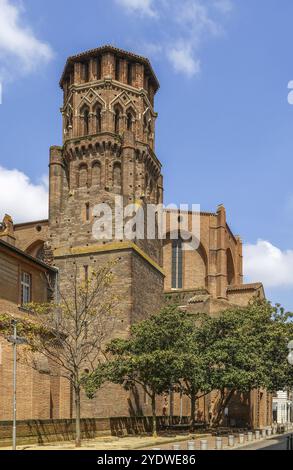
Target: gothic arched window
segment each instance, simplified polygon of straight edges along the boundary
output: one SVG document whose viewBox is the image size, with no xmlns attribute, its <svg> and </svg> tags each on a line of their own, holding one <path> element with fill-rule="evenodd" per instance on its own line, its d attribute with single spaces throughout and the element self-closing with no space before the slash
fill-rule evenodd
<svg viewBox="0 0 293 470">
<path fill-rule="evenodd" d="M 121 110 L 119 106 L 116 106 L 114 110 L 114 132 L 118 134 L 120 131 L 120 126 Z"/>
<path fill-rule="evenodd" d="M 235 281 L 235 271 L 233 259 L 232 254 L 230 249 L 228 249 L 226 253 L 227 259 L 227 277 L 228 285 L 234 285 Z"/>
<path fill-rule="evenodd" d="M 100 186 L 101 182 L 101 166 L 99 162 L 94 162 L 92 168 L 92 185 L 95 186 Z"/>
<path fill-rule="evenodd" d="M 183 261 L 182 242 L 181 238 L 176 240 L 172 240 L 172 289 L 182 289 L 183 287 Z"/>
<path fill-rule="evenodd" d="M 89 111 L 88 107 L 84 107 L 81 112 L 82 128 L 82 135 L 88 135 L 89 133 Z"/>
<path fill-rule="evenodd" d="M 128 112 L 127 115 L 127 129 L 128 131 L 132 131 L 133 129 L 133 117 L 131 112 Z"/>
<path fill-rule="evenodd" d="M 79 166 L 79 172 L 78 183 L 79 187 L 86 187 L 88 182 L 88 170 L 87 165 L 83 164 Z"/>
<path fill-rule="evenodd" d="M 99 105 L 97 105 L 95 111 L 95 129 L 96 133 L 97 133 L 101 132 L 102 124 L 101 106 Z"/>
</svg>

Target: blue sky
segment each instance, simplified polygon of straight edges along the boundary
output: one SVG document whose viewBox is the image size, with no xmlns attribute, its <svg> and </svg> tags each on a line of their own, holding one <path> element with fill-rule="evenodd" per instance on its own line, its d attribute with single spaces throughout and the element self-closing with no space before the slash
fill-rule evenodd
<svg viewBox="0 0 293 470">
<path fill-rule="evenodd" d="M 120 0 L 22 0 L 0 0 L 0 74 L 3 93 L 0 108 L 0 215 L 10 211 L 17 222 L 46 216 L 48 150 L 50 145 L 61 143 L 61 119 L 59 109 L 63 100 L 58 82 L 67 56 L 106 43 L 147 55 L 151 60 L 161 84 L 156 103 L 159 118 L 157 124 L 156 151 L 164 166 L 165 188 L 165 203 L 199 203 L 203 210 L 214 211 L 220 202 L 225 205 L 229 222 L 234 233 L 241 234 L 245 245 L 245 267 L 248 281 L 263 280 L 268 298 L 293 310 L 293 108 L 288 102 L 288 83 L 293 80 L 292 41 L 293 2 L 289 0 Z"/>
</svg>

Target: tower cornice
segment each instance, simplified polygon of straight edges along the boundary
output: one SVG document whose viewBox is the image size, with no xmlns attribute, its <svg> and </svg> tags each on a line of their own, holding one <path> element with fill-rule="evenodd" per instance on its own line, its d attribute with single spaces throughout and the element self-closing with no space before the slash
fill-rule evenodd
<svg viewBox="0 0 293 470">
<path fill-rule="evenodd" d="M 139 63 L 144 65 L 148 70 L 153 81 L 155 85 L 155 92 L 159 89 L 160 85 L 155 73 L 150 62 L 147 58 L 137 54 L 115 47 L 111 45 L 103 45 L 103 46 L 93 49 L 88 50 L 83 52 L 69 57 L 66 62 L 60 81 L 60 87 L 63 88 L 63 84 L 67 74 L 68 68 L 76 62 L 92 58 L 101 54 L 106 53 L 112 53 L 118 56 L 124 57 L 128 59 Z"/>
</svg>

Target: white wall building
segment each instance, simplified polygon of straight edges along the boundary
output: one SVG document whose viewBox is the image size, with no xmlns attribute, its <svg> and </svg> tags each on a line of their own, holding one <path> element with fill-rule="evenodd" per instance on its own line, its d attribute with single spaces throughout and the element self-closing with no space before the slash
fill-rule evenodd
<svg viewBox="0 0 293 470">
<path fill-rule="evenodd" d="M 293 422 L 293 391 L 278 391 L 273 398 L 273 421 L 279 424 L 290 423 L 288 422 Z"/>
</svg>

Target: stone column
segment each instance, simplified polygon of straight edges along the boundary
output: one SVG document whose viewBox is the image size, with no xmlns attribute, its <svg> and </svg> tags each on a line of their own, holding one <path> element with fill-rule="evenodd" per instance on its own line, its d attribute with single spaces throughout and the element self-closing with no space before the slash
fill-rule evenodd
<svg viewBox="0 0 293 470">
<path fill-rule="evenodd" d="M 238 254 L 237 261 L 237 267 L 236 278 L 236 282 L 238 285 L 242 285 L 243 283 L 243 244 L 241 239 L 240 236 L 238 236 L 236 237 L 237 243 L 237 256 Z"/>
<path fill-rule="evenodd" d="M 50 147 L 49 182 L 49 218 L 50 224 L 56 224 L 56 220 L 59 222 L 62 200 L 63 173 L 62 152 L 62 148 L 57 146 Z"/>
<path fill-rule="evenodd" d="M 220 298 L 226 299 L 227 295 L 227 271 L 226 248 L 226 212 L 224 206 L 220 205 L 217 211 L 217 297 Z"/>
</svg>

